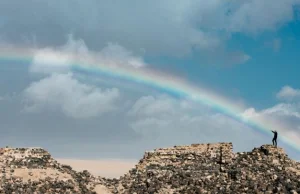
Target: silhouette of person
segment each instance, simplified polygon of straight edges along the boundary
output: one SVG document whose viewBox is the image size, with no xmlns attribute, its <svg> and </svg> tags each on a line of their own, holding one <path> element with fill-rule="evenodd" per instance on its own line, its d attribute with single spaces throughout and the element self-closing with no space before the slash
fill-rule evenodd
<svg viewBox="0 0 300 194">
<path fill-rule="evenodd" d="M 274 134 L 274 136 L 272 140 L 273 146 L 275 141 L 275 144 L 276 148 L 277 146 L 277 138 L 278 134 L 276 130 L 271 132 L 275 133 Z"/>
</svg>

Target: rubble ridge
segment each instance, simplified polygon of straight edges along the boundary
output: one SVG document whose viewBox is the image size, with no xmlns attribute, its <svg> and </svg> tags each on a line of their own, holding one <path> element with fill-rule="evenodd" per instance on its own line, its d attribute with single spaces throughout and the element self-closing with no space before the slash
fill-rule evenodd
<svg viewBox="0 0 300 194">
<path fill-rule="evenodd" d="M 71 166 L 59 163 L 52 157 L 48 151 L 40 147 L 18 148 L 7 147 L 5 148 L 0 148 L 0 168 L 1 172 L 0 183 L 0 193 L 71 193 L 85 193 L 89 194 L 96 193 L 102 185 L 102 179 L 99 177 L 95 177 L 87 171 L 77 172 L 73 170 Z"/>
<path fill-rule="evenodd" d="M 188 159 L 193 155 L 205 156 L 207 158 L 221 158 L 229 160 L 228 163 L 240 155 L 247 154 L 261 153 L 262 151 L 266 155 L 273 156 L 275 155 L 284 157 L 288 157 L 283 148 L 274 146 L 270 144 L 265 144 L 259 147 L 256 147 L 249 151 L 243 152 L 233 152 L 233 146 L 232 142 L 220 142 L 218 143 L 204 143 L 200 144 L 180 145 L 176 145 L 172 147 L 160 148 L 155 149 L 150 151 L 146 151 L 143 157 L 136 166 L 138 168 L 142 167 L 144 163 L 162 160 L 164 159 L 167 160 L 181 156 L 190 156 L 186 159 Z"/>
<path fill-rule="evenodd" d="M 161 153 L 166 153 L 170 151 L 181 151 L 182 153 L 187 152 L 192 152 L 203 153 L 209 151 L 216 151 L 221 148 L 231 152 L 235 154 L 240 153 L 249 153 L 259 149 L 267 149 L 273 152 L 277 152 L 282 154 L 286 154 L 283 148 L 274 146 L 275 145 L 269 144 L 264 144 L 259 147 L 255 147 L 251 150 L 250 151 L 238 152 L 234 153 L 233 150 L 233 146 L 232 142 L 219 142 L 217 143 L 201 143 L 197 144 L 181 145 L 174 145 L 173 147 L 157 148 L 154 149 L 149 151 L 146 151 L 145 154 L 150 153 L 158 152 Z"/>
<path fill-rule="evenodd" d="M 100 177 L 95 177 L 87 171 L 77 172 L 73 170 L 70 166 L 61 164 L 51 157 L 50 153 L 45 149 L 36 147 L 30 148 L 0 148 L 0 170 L 2 170 L 2 175 L 0 178 L 0 193 L 112 193 L 116 193 L 127 194 L 131 193 L 140 194 L 194 193 L 295 193 L 300 193 L 300 163 L 289 158 L 282 148 L 267 144 L 255 148 L 250 151 L 233 153 L 233 145 L 229 142 L 221 142 L 219 143 L 207 143 L 175 146 L 167 148 L 158 148 L 151 151 L 146 151 L 142 159 L 130 170 L 118 179 L 112 179 Z"/>
<path fill-rule="evenodd" d="M 267 144 L 255 148 L 250 151 L 234 153 L 232 143 L 220 142 L 222 143 L 210 143 L 185 145 L 166 148 L 158 148 L 151 151 L 147 151 L 137 165 L 126 174 L 113 183 L 111 182 L 109 186 L 116 185 L 111 191 L 114 193 L 176 193 L 264 193 L 300 193 L 300 164 L 289 158 L 282 148 Z"/>
</svg>

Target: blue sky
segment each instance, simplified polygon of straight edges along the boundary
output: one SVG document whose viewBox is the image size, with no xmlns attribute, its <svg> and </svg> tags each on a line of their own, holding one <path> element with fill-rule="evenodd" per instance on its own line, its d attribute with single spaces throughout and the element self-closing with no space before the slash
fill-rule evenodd
<svg viewBox="0 0 300 194">
<path fill-rule="evenodd" d="M 197 57 L 198 53 L 194 53 L 189 59 L 178 60 L 178 59 L 164 57 L 156 58 L 150 57 L 147 61 L 150 63 L 157 64 L 157 66 L 168 71 L 169 64 L 173 65 L 172 71 L 177 72 L 179 75 L 187 77 L 194 82 L 204 83 L 223 93 L 228 93 L 228 95 L 239 95 L 251 105 L 260 109 L 264 109 L 277 103 L 276 92 L 280 90 L 283 85 L 289 85 L 299 89 L 299 74 L 300 70 L 299 63 L 299 55 L 298 53 L 300 45 L 300 22 L 296 20 L 287 23 L 276 31 L 265 32 L 256 36 L 249 36 L 239 33 L 232 35 L 231 39 L 227 42 L 227 48 L 234 50 L 243 50 L 252 57 L 246 63 L 225 67 L 221 63 L 212 65 L 202 61 Z"/>
<path fill-rule="evenodd" d="M 0 4 L 0 49 L 10 48 L 20 48 L 35 49 L 31 56 L 33 60 L 28 63 L 0 61 L 0 129 L 3 134 L 0 140 L 3 145 L 20 146 L 38 146 L 45 147 L 58 157 L 89 158 L 139 158 L 145 150 L 153 149 L 157 147 L 206 142 L 232 141 L 237 151 L 250 150 L 254 147 L 271 142 L 271 134 L 267 137 L 255 131 L 248 126 L 204 105 L 179 96 L 175 96 L 167 91 L 112 77 L 78 71 L 69 67 L 76 57 L 85 57 L 103 64 L 120 66 L 128 68 L 154 69 L 186 80 L 199 87 L 204 86 L 215 92 L 219 96 L 230 99 L 243 108 L 241 115 L 246 118 L 261 120 L 280 127 L 279 133 L 294 142 L 300 141 L 300 105 L 299 58 L 300 41 L 299 0 L 278 0 L 220 1 L 189 0 L 175 3 L 171 0 L 155 1 L 99 1 L 67 1 L 45 0 L 37 2 L 33 0 L 22 2 L 15 0 L 2 0 Z M 280 144 L 294 158 L 299 159 L 299 154 L 293 151 L 285 144 Z"/>
</svg>

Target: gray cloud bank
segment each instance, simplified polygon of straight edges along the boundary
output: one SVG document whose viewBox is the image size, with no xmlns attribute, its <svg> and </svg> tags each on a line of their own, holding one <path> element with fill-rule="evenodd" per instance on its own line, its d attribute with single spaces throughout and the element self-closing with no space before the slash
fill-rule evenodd
<svg viewBox="0 0 300 194">
<path fill-rule="evenodd" d="M 133 0 L 127 1 L 109 1 L 103 0 L 95 1 L 91 0 L 87 1 L 76 0 L 72 1 L 44 0 L 40 1 L 32 0 L 25 1 L 11 0 L 1 0 L 0 5 L 0 36 L 2 41 L 11 43 L 41 46 L 55 46 L 64 44 L 68 34 L 73 34 L 75 38 L 82 38 L 91 50 L 101 50 L 109 42 L 117 43 L 139 54 L 174 56 L 185 56 L 198 49 L 202 57 L 219 53 L 219 57 L 225 59 L 231 64 L 246 62 L 251 57 L 241 51 L 226 51 L 226 42 L 233 33 L 242 33 L 248 35 L 255 35 L 267 30 L 275 30 L 285 23 L 294 19 L 294 7 L 299 4 L 299 0 L 268 0 L 232 1 L 214 0 L 210 1 L 200 0 L 188 0 L 180 2 L 176 2 L 169 0 L 155 0 L 150 2 Z M 227 59 L 226 55 L 232 55 Z"/>
</svg>

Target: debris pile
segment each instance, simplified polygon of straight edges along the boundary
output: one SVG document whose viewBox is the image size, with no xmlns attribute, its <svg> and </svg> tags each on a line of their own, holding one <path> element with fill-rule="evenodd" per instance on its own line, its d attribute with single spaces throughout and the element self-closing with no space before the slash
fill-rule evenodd
<svg viewBox="0 0 300 194">
<path fill-rule="evenodd" d="M 77 172 L 67 165 L 62 165 L 52 158 L 48 152 L 40 148 L 2 148 L 0 151 L 0 167 L 1 171 L 0 184 L 0 193 L 6 193 L 4 194 L 15 193 L 73 193 L 97 193 L 93 190 L 100 184 L 99 178 L 95 178 L 86 171 L 81 172 Z"/>
<path fill-rule="evenodd" d="M 114 193 L 135 193 L 139 194 L 146 193 L 226 193 L 254 193 L 258 192 L 267 193 L 300 193 L 300 164 L 288 158 L 283 149 L 274 147 L 270 145 L 264 145 L 259 148 L 255 148 L 250 152 L 232 153 L 232 143 L 217 143 L 215 144 L 193 144 L 189 146 L 176 146 L 169 148 L 157 149 L 151 152 L 146 152 L 143 158 L 136 167 L 120 178 L 115 186 Z"/>
<path fill-rule="evenodd" d="M 137 165 L 126 174 L 118 179 L 109 179 L 93 176 L 88 171 L 76 172 L 69 166 L 60 164 L 55 160 L 51 156 L 48 152 L 40 148 L 6 148 L 0 149 L 0 168 L 2 172 L 0 184 L 0 193 L 82 193 L 87 194 L 92 193 L 109 194 L 107 193 L 134 194 L 154 194 L 185 193 L 189 194 L 208 193 L 300 193 L 300 163 L 293 161 L 287 156 L 282 148 L 277 148 L 271 145 L 266 145 L 256 148 L 249 152 L 245 152 L 233 153 L 233 147 L 231 143 L 217 143 L 213 144 L 195 144 L 184 146 L 176 146 L 169 148 L 162 148 L 147 152 Z"/>
</svg>

